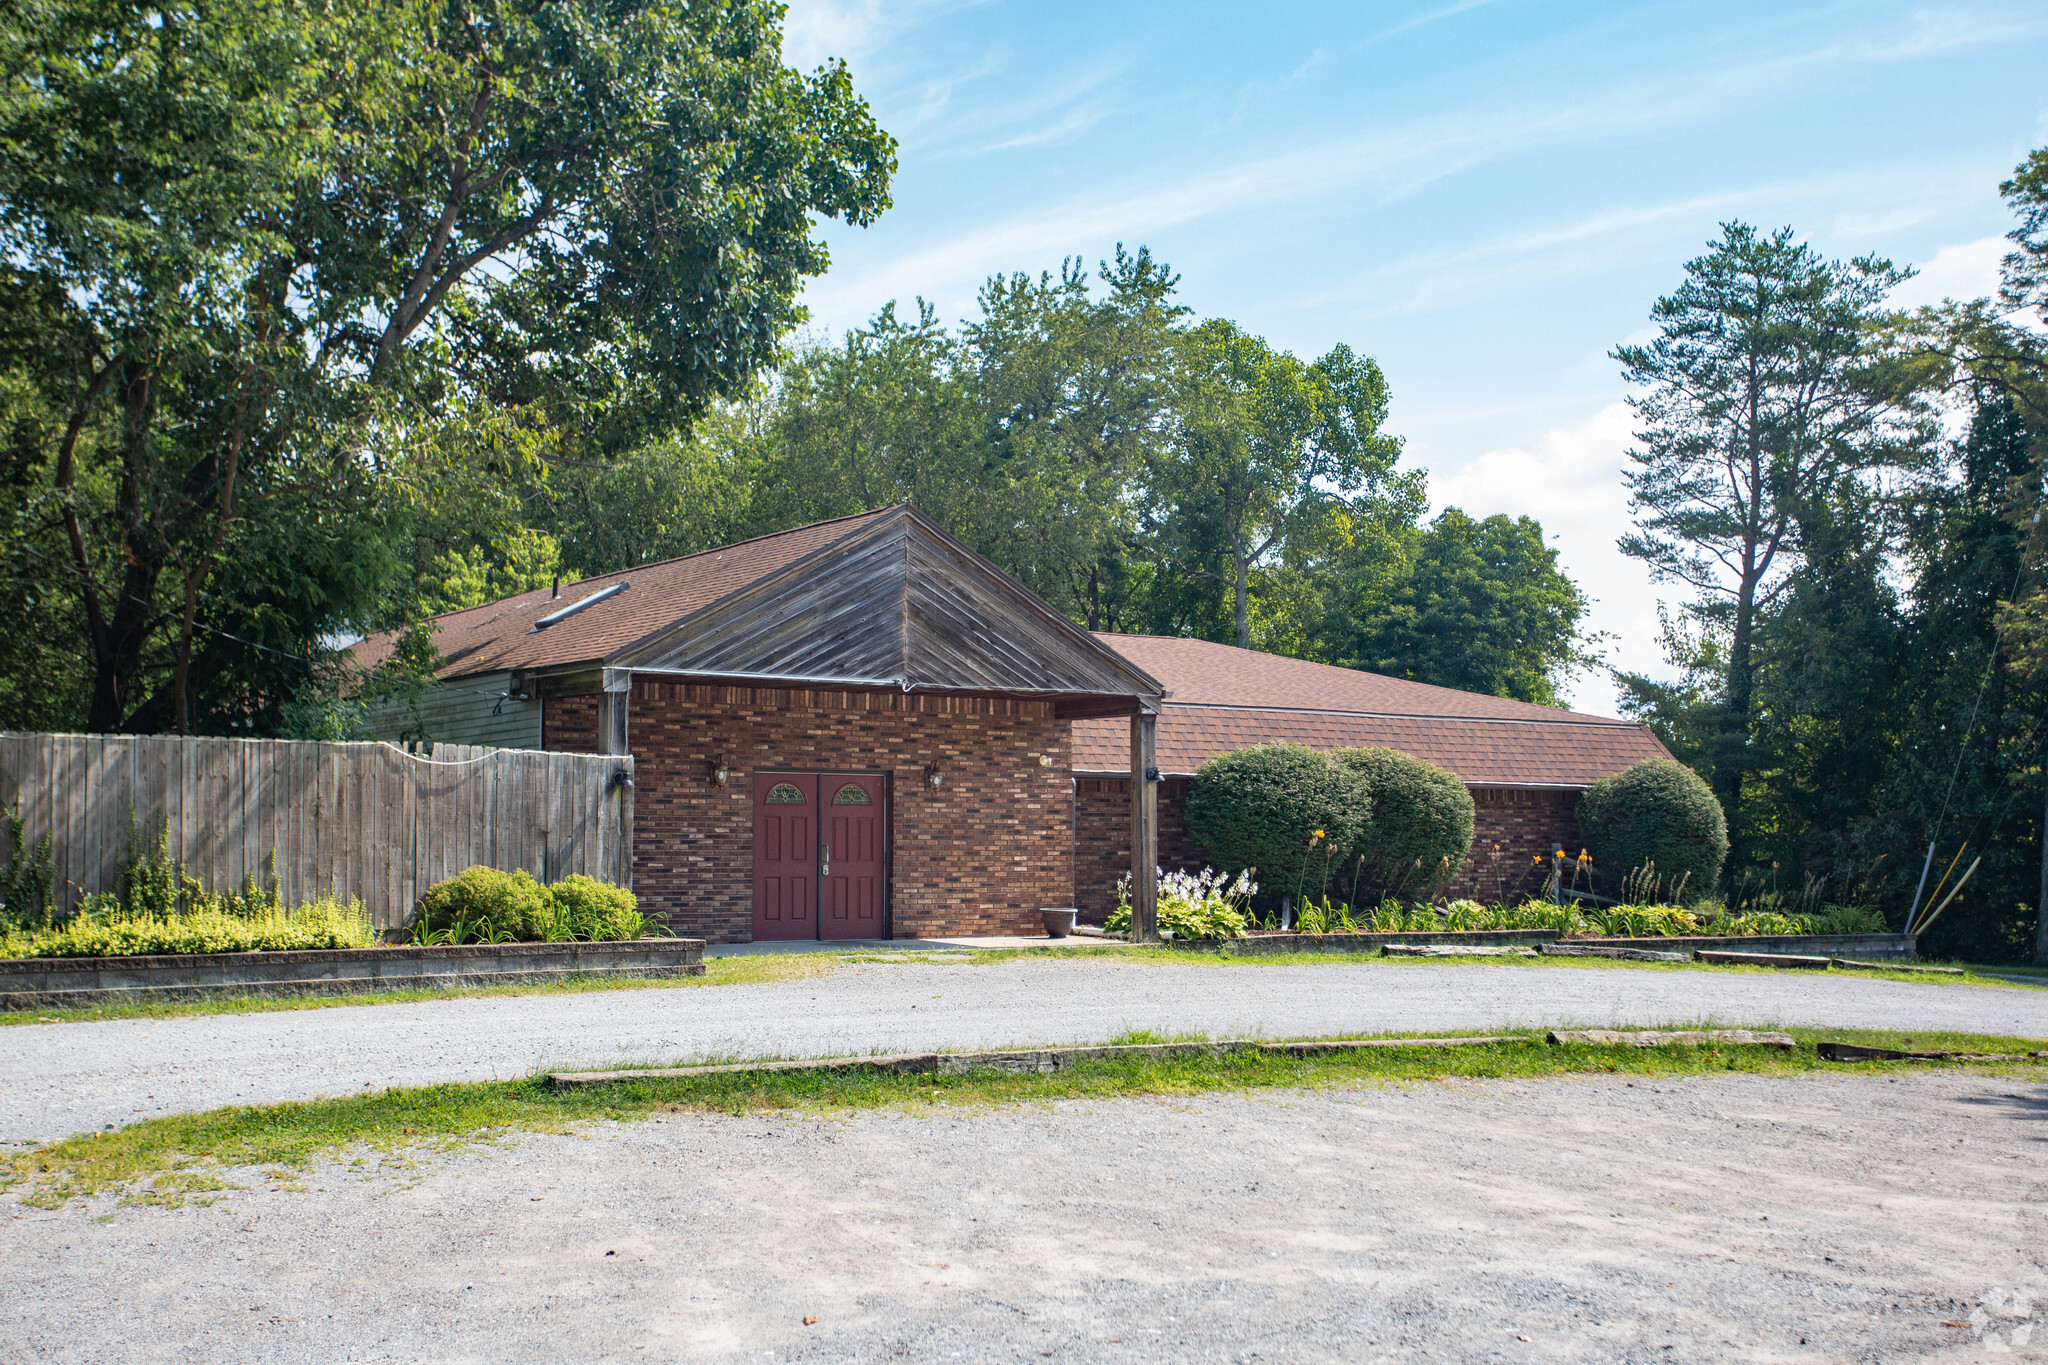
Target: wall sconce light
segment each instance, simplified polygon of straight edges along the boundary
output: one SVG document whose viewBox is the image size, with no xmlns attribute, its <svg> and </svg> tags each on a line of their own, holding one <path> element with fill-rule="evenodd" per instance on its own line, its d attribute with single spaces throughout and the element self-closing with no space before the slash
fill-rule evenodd
<svg viewBox="0 0 2048 1365">
<path fill-rule="evenodd" d="M 723 788 L 730 785 L 732 774 L 726 758 L 720 757 L 714 760 L 711 774 L 712 780 L 716 786 Z"/>
<path fill-rule="evenodd" d="M 1041 767 L 1049 767 L 1053 766 L 1053 757 L 1049 754 L 1041 754 L 1038 758 L 1038 762 Z"/>
<path fill-rule="evenodd" d="M 933 762 L 927 765 L 923 771 L 925 783 L 933 791 L 937 791 L 942 787 L 943 775 L 937 763 Z"/>
</svg>

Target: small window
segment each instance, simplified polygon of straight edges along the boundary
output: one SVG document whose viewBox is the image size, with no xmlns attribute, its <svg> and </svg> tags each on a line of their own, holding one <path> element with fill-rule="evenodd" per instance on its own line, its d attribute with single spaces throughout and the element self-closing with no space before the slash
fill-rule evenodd
<svg viewBox="0 0 2048 1365">
<path fill-rule="evenodd" d="M 784 782 L 773 785 L 764 800 L 769 804 L 804 804 L 804 797 L 799 788 L 793 784 Z"/>
<path fill-rule="evenodd" d="M 843 785 L 835 794 L 832 803 L 836 806 L 863 806 L 871 804 L 871 799 L 865 789 L 853 784 Z"/>
</svg>

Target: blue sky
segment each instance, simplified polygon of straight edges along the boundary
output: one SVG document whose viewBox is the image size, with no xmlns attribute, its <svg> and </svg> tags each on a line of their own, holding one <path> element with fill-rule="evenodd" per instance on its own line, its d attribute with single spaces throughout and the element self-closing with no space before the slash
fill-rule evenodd
<svg viewBox="0 0 2048 1365">
<path fill-rule="evenodd" d="M 1900 294 L 1911 304 L 1990 291 L 2010 220 L 1995 188 L 2030 148 L 2048 142 L 2048 6 L 1999 3 L 1948 9 L 1881 3 L 1563 4 L 1508 0 L 1343 5 L 944 3 L 796 0 L 789 9 L 787 59 L 804 66 L 839 55 L 901 148 L 894 207 L 870 230 L 829 229 L 833 269 L 806 293 L 816 326 L 837 333 L 894 299 L 930 298 L 948 319 L 967 316 L 985 276 L 1144 243 L 1183 274 L 1182 297 L 1203 316 L 1226 316 L 1305 357 L 1343 341 L 1381 361 L 1393 393 L 1391 428 L 1429 475 L 1436 504 L 1538 517 L 1594 604 L 1592 625 L 1615 636 L 1608 657 L 1627 668 L 1657 668 L 1656 588 L 1612 544 L 1628 523 L 1620 470 L 1630 437 L 1624 387 L 1607 351 L 1646 334 L 1648 310 L 1726 218 L 1794 227 L 1829 255 L 1883 254 L 1924 272 Z M 1612 711 L 1613 687 L 1599 674 L 1570 689 L 1579 709 Z"/>
</svg>

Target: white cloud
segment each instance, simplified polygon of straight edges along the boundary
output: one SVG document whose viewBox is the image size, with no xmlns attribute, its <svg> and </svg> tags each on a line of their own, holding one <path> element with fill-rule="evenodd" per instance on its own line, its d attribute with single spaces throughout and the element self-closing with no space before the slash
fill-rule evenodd
<svg viewBox="0 0 2048 1365">
<path fill-rule="evenodd" d="M 1941 248 L 1930 261 L 1917 265 L 1920 273 L 1893 292 L 1891 299 L 1894 305 L 1907 308 L 1941 303 L 1946 300 L 1964 301 L 1996 295 L 2000 280 L 2000 264 L 2013 245 L 2004 236 L 1990 236 L 1970 242 Z"/>
<path fill-rule="evenodd" d="M 906 27 L 916 24 L 932 6 L 928 4 L 884 4 L 879 0 L 789 0 L 784 25 L 784 61 L 803 71 L 835 58 L 853 62 L 869 55 Z"/>
<path fill-rule="evenodd" d="M 1634 672 L 1663 672 L 1656 611 L 1662 593 L 1649 583 L 1642 565 L 1622 555 L 1614 542 L 1629 529 L 1628 492 L 1619 475 L 1632 440 L 1630 408 L 1617 400 L 1584 419 L 1548 430 L 1533 446 L 1489 450 L 1460 467 L 1430 474 L 1434 507 L 1455 506 L 1478 518 L 1498 514 L 1536 517 L 1559 554 L 1560 566 L 1593 601 L 1587 624 L 1613 635 L 1608 657 L 1614 665 Z M 1616 691 L 1604 672 L 1576 677 L 1567 692 L 1573 709 L 1611 715 L 1616 711 Z"/>
</svg>

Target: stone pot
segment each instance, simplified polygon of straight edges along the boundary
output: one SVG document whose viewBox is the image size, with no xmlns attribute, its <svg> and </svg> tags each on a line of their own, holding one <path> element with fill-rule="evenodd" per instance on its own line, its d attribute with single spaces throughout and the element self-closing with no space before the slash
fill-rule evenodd
<svg viewBox="0 0 2048 1365">
<path fill-rule="evenodd" d="M 1044 926 L 1048 936 L 1056 939 L 1068 937 L 1074 929 L 1077 913 L 1076 908 L 1044 908 L 1041 912 Z"/>
</svg>

